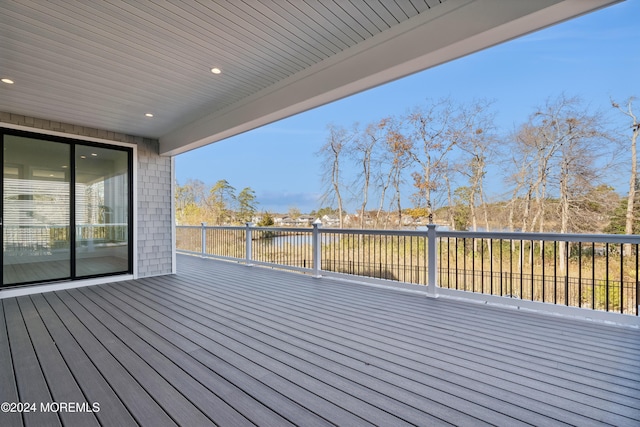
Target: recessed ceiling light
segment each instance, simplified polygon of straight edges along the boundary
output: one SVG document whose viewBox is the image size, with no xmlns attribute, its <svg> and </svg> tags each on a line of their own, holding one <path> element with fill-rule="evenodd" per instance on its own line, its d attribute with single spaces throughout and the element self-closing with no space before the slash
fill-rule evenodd
<svg viewBox="0 0 640 427">
<path fill-rule="evenodd" d="M 64 165 L 60 166 L 64 169 L 68 168 L 68 166 Z"/>
<path fill-rule="evenodd" d="M 86 156 L 82 155 L 79 157 L 82 159 L 86 159 Z"/>
<path fill-rule="evenodd" d="M 2 78 L 0 81 L 4 82 L 2 83 L 10 84 L 14 84 L 14 81 L 8 78 Z"/>
<path fill-rule="evenodd" d="M 90 153 L 92 154 L 90 155 L 95 157 L 99 155 L 96 153 Z"/>
<path fill-rule="evenodd" d="M 211 72 L 214 74 L 220 74 L 221 72 L 221 70 L 219 68 L 215 67 L 211 69 Z"/>
<path fill-rule="evenodd" d="M 150 118 L 155 116 L 151 113 L 145 113 L 145 116 Z"/>
</svg>

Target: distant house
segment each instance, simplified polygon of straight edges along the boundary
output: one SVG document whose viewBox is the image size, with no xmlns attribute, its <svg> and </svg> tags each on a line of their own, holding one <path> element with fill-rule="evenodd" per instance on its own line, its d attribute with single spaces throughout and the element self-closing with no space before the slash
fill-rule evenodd
<svg viewBox="0 0 640 427">
<path fill-rule="evenodd" d="M 420 217 L 416 219 L 415 222 L 418 225 L 425 225 L 429 224 L 429 219 L 426 217 Z"/>
<path fill-rule="evenodd" d="M 298 225 L 303 226 L 308 226 L 312 224 L 315 219 L 315 217 L 310 215 L 303 215 L 305 214 L 298 216 L 297 221 Z"/>
<path fill-rule="evenodd" d="M 277 226 L 282 226 L 283 221 L 289 217 L 285 215 L 282 215 L 276 214 L 273 216 L 274 222 L 274 224 Z"/>
<path fill-rule="evenodd" d="M 321 218 L 323 226 L 333 227 L 341 225 L 340 224 L 340 220 L 338 216 L 336 215 L 325 215 Z"/>
<path fill-rule="evenodd" d="M 285 227 L 289 227 L 296 226 L 298 221 L 288 216 L 286 216 L 282 218 L 281 222 L 281 226 Z"/>
<path fill-rule="evenodd" d="M 348 224 L 355 226 L 360 226 L 362 217 L 360 214 L 356 213 L 352 215 L 347 215 L 345 218 L 345 223 Z M 375 221 L 372 218 L 370 214 L 366 213 L 364 215 L 364 225 L 370 226 L 373 225 Z"/>
</svg>

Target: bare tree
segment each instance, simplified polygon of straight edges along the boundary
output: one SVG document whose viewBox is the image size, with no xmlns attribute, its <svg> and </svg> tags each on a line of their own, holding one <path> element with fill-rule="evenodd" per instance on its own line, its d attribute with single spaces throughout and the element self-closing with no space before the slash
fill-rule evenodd
<svg viewBox="0 0 640 427">
<path fill-rule="evenodd" d="M 534 225 L 532 220 L 533 198 L 536 186 L 540 179 L 540 173 L 537 165 L 540 159 L 541 150 L 536 145 L 533 127 L 528 123 L 520 126 L 507 140 L 511 144 L 510 161 L 512 167 L 507 169 L 507 181 L 512 183 L 513 187 L 512 196 L 509 205 L 509 231 L 515 231 L 515 216 L 517 211 L 520 228 L 523 232 L 532 231 Z"/>
<path fill-rule="evenodd" d="M 508 172 L 513 171 L 506 179 L 508 182 L 512 182 L 513 187 L 510 200 L 507 204 L 508 208 L 508 228 L 510 232 L 515 232 L 515 215 L 516 211 L 520 212 L 523 224 L 522 226 L 524 231 L 528 217 L 532 192 L 531 189 L 529 174 L 531 169 L 530 158 L 528 154 L 518 150 L 512 150 L 510 162 L 514 167 L 507 169 Z M 523 198 L 521 192 L 525 188 L 529 189 Z"/>
<path fill-rule="evenodd" d="M 412 126 L 411 137 L 413 141 L 413 146 L 410 155 L 420 168 L 420 172 L 413 173 L 414 184 L 416 191 L 415 200 L 422 200 L 428 212 L 429 222 L 433 222 L 434 205 L 433 200 L 433 193 L 439 190 L 444 181 L 443 177 L 448 171 L 447 155 L 459 141 L 457 138 L 455 108 L 451 99 L 447 98 L 436 102 L 431 102 L 424 107 L 416 107 L 407 117 L 408 124 Z"/>
<path fill-rule="evenodd" d="M 318 153 L 323 159 L 324 168 L 323 177 L 326 185 L 326 189 L 323 196 L 324 201 L 335 200 L 337 203 L 339 219 L 339 227 L 343 228 L 344 215 L 342 190 L 344 184 L 342 178 L 342 167 L 341 163 L 348 150 L 346 148 L 358 132 L 354 131 L 348 131 L 342 127 L 331 124 L 328 127 L 329 134 L 325 143 Z"/>
<path fill-rule="evenodd" d="M 523 231 L 533 231 L 537 223 L 539 233 L 544 231 L 545 210 L 552 170 L 554 166 L 553 162 L 563 144 L 572 138 L 572 134 L 568 130 L 566 121 L 567 117 L 562 116 L 567 108 L 577 101 L 573 99 L 567 99 L 563 96 L 554 102 L 548 101 L 545 105 L 530 116 L 528 122 L 522 126 L 516 136 L 516 149 L 531 156 L 527 163 L 535 169 L 535 173 L 529 176 L 526 188 L 525 208 L 526 214 L 523 218 Z M 529 204 L 532 197 L 535 211 L 529 222 Z"/>
<path fill-rule="evenodd" d="M 403 173 L 411 163 L 411 157 L 412 145 L 411 140 L 406 137 L 402 132 L 401 121 L 393 122 L 386 128 L 386 145 L 391 157 L 390 182 L 394 190 L 393 196 L 391 200 L 390 211 L 394 205 L 397 211 L 398 226 L 402 225 L 401 188 L 404 181 L 404 177 Z"/>
<path fill-rule="evenodd" d="M 385 148 L 375 160 L 376 170 L 375 181 L 379 190 L 378 197 L 379 200 L 375 218 L 375 226 L 379 227 L 382 219 L 381 216 L 383 212 L 387 196 L 387 192 L 391 184 L 394 171 L 392 164 L 393 164 L 390 153 L 386 148 L 386 142 L 385 144 Z M 382 225 L 386 228 L 388 218 L 386 218 Z"/>
<path fill-rule="evenodd" d="M 624 109 L 617 103 L 611 100 L 612 106 L 631 119 L 631 125 L 630 127 L 632 131 L 630 143 L 631 169 L 629 180 L 629 191 L 627 197 L 627 205 L 625 227 L 625 234 L 633 234 L 633 228 L 635 217 L 634 210 L 636 195 L 636 188 L 638 180 L 637 169 L 637 140 L 640 133 L 640 123 L 637 117 L 633 111 L 633 104 L 634 98 L 630 97 L 627 101 L 626 109 Z M 624 254 L 631 254 L 631 249 L 630 245 L 625 245 Z"/>
<path fill-rule="evenodd" d="M 560 222 L 559 232 L 564 233 L 579 231 L 582 226 L 576 220 L 577 216 L 573 214 L 577 207 L 592 194 L 592 190 L 598 185 L 601 174 L 606 167 L 606 156 L 611 136 L 604 130 L 603 121 L 603 115 L 598 113 L 591 113 L 579 98 L 568 98 L 561 96 L 554 102 L 547 104 L 547 108 L 540 113 L 543 117 L 543 137 L 547 140 L 547 145 L 556 147 L 554 157 L 549 160 L 550 174 L 557 186 L 559 198 Z"/>
<path fill-rule="evenodd" d="M 394 149 L 394 145 L 400 142 L 403 137 L 400 130 L 402 121 L 395 117 L 389 117 L 380 121 L 382 138 L 379 149 L 375 151 L 372 157 L 372 169 L 373 173 L 372 178 L 377 187 L 378 203 L 375 216 L 375 227 L 382 225 L 385 229 L 388 225 L 389 219 L 388 212 L 385 218 L 381 218 L 387 201 L 389 189 L 399 187 L 402 176 L 398 168 L 403 166 L 404 162 L 402 157 L 398 158 L 398 150 L 399 146 Z M 399 182 L 397 178 L 401 178 Z"/>
<path fill-rule="evenodd" d="M 188 179 L 182 187 L 176 182 L 175 200 L 176 218 L 177 224 L 196 224 L 205 221 L 204 216 L 203 204 L 205 200 L 205 184 L 199 180 Z"/>
<path fill-rule="evenodd" d="M 445 174 L 443 177 L 447 194 L 447 217 L 449 226 L 452 230 L 456 230 L 456 225 L 454 211 L 454 202 L 451 181 L 448 174 Z"/>
<path fill-rule="evenodd" d="M 484 182 L 488 160 L 492 157 L 496 140 L 494 133 L 494 114 L 490 111 L 491 103 L 485 100 L 473 102 L 469 107 L 459 109 L 459 121 L 454 139 L 461 150 L 466 153 L 467 157 L 464 170 L 469 182 L 470 212 L 473 231 L 477 231 L 478 216 L 476 206 L 481 206 L 485 229 L 489 231 L 489 224 L 487 206 L 484 194 Z"/>
<path fill-rule="evenodd" d="M 585 200 L 597 184 L 601 170 L 610 138 L 603 128 L 602 114 L 591 113 L 579 98 L 568 98 L 563 95 L 554 100 L 550 100 L 534 114 L 527 125 L 530 131 L 528 142 L 538 151 L 534 155 L 534 161 L 537 166 L 537 175 L 533 188 L 535 192 L 537 209 L 533 222 L 538 221 L 539 231 L 544 231 L 545 207 L 548 199 L 547 192 L 551 186 L 556 189 L 558 196 L 558 206 L 560 217 L 559 232 L 566 233 L 579 230 L 580 226 L 575 220 L 577 216 L 573 214 L 574 209 Z M 559 247 L 560 270 L 565 272 L 565 245 Z M 598 157 L 601 164 L 595 164 Z"/>
<path fill-rule="evenodd" d="M 352 158 L 359 167 L 360 173 L 356 181 L 355 186 L 359 188 L 361 196 L 360 205 L 360 227 L 364 229 L 365 223 L 365 214 L 369 198 L 370 186 L 378 171 L 372 169 L 374 166 L 374 156 L 378 147 L 383 139 L 386 126 L 389 119 L 385 118 L 373 123 L 369 124 L 361 134 L 355 139 L 350 152 Z"/>
</svg>

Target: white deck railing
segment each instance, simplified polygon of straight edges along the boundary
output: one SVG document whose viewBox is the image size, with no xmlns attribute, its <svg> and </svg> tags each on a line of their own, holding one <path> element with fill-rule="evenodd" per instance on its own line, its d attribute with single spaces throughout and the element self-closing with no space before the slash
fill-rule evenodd
<svg viewBox="0 0 640 427">
<path fill-rule="evenodd" d="M 249 225 L 242 227 L 209 227 L 203 226 L 176 226 L 177 250 L 202 255 L 306 272 L 315 275 L 339 275 L 427 286 L 424 290 L 431 296 L 444 295 L 463 296 L 494 302 L 534 308 L 549 307 L 575 307 L 600 312 L 609 312 L 638 317 L 640 293 L 638 278 L 640 235 L 584 235 L 572 234 L 439 231 L 436 226 L 428 226 L 426 231 L 402 230 L 368 230 L 323 228 L 316 225 L 312 228 L 257 227 Z"/>
</svg>

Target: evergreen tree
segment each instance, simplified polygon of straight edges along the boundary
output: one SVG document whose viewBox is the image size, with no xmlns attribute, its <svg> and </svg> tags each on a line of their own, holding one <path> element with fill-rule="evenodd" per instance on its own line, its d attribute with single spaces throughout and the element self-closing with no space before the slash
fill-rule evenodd
<svg viewBox="0 0 640 427">
<path fill-rule="evenodd" d="M 242 223 L 250 222 L 253 216 L 257 210 L 256 205 L 258 204 L 256 201 L 255 191 L 249 187 L 245 187 L 237 196 L 238 208 L 237 220 Z"/>
</svg>

